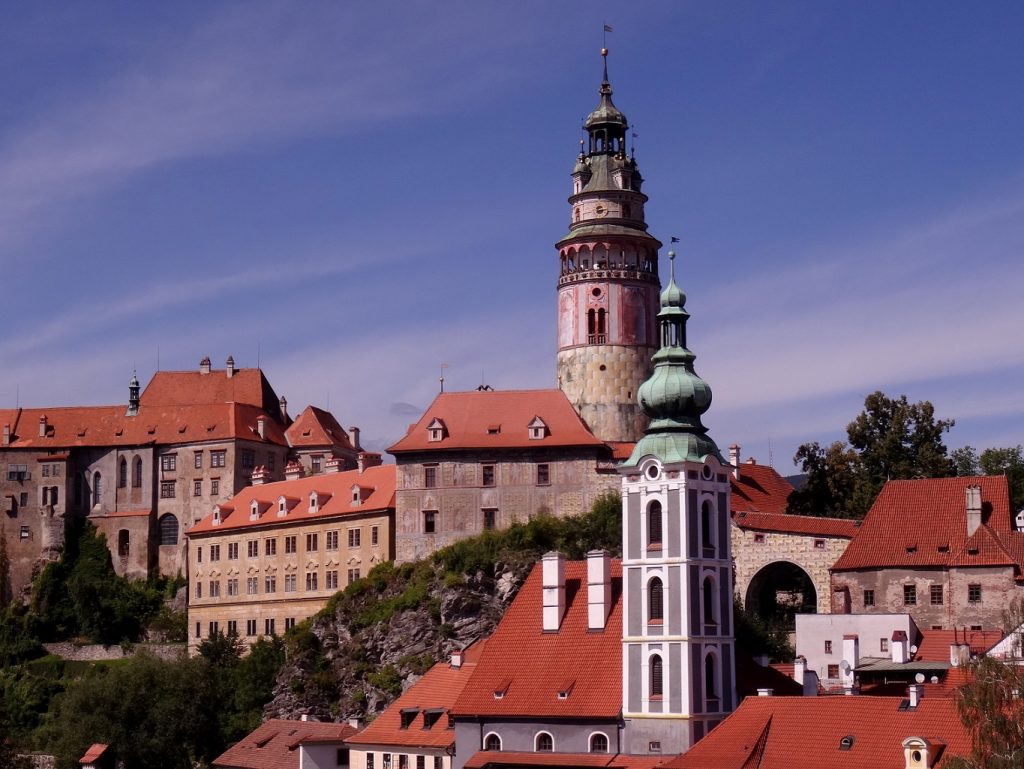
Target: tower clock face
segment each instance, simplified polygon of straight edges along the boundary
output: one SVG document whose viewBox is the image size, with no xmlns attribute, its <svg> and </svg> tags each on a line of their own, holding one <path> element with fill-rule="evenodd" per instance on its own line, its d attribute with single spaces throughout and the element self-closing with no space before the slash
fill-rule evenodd
<svg viewBox="0 0 1024 769">
<path fill-rule="evenodd" d="M 608 213 L 608 209 L 605 205 L 601 204 L 596 204 L 594 211 L 597 216 L 602 217 L 606 216 Z"/>
</svg>

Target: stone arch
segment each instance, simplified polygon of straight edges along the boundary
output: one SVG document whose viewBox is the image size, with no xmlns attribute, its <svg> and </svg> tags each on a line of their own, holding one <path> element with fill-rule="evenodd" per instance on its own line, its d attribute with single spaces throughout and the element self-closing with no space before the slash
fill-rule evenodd
<svg viewBox="0 0 1024 769">
<path fill-rule="evenodd" d="M 828 584 L 816 584 L 807 568 L 793 560 L 777 559 L 762 566 L 745 585 L 737 585 L 737 590 L 743 599 L 745 609 L 764 618 L 782 616 L 792 624 L 796 622 L 792 617 L 797 613 L 817 613 L 820 598 L 828 599 Z"/>
</svg>

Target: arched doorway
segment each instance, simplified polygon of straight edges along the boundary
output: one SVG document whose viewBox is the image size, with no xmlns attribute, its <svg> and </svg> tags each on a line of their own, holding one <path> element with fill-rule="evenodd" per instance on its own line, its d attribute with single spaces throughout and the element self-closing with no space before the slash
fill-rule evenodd
<svg viewBox="0 0 1024 769">
<path fill-rule="evenodd" d="M 789 629 L 795 629 L 795 613 L 817 613 L 817 591 L 810 575 L 797 564 L 787 561 L 774 561 L 761 568 L 749 582 L 744 601 L 744 608 L 749 612 L 767 620 L 781 621 Z"/>
</svg>

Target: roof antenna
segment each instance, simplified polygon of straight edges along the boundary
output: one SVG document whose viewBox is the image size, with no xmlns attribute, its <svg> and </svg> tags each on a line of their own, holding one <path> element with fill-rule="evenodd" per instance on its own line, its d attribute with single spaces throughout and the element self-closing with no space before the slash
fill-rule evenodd
<svg viewBox="0 0 1024 769">
<path fill-rule="evenodd" d="M 449 367 L 449 364 L 445 363 L 440 364 L 441 373 L 439 378 L 440 386 L 440 393 L 444 393 L 444 383 L 445 379 L 444 374 L 444 370 Z"/>
</svg>

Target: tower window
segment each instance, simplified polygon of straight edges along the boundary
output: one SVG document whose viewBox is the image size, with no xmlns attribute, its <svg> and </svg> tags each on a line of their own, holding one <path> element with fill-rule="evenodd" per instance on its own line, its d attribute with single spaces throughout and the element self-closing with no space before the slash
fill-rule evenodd
<svg viewBox="0 0 1024 769">
<path fill-rule="evenodd" d="M 660 655 L 653 655 L 650 660 L 650 697 L 661 697 L 663 693 L 663 663 Z"/>
<path fill-rule="evenodd" d="M 655 578 L 650 581 L 648 592 L 648 610 L 649 620 L 653 622 L 658 622 L 662 621 L 664 617 L 663 600 L 663 584 L 659 578 Z"/>
<path fill-rule="evenodd" d="M 703 584 L 703 607 L 704 623 L 707 625 L 716 625 L 715 610 L 715 603 L 716 593 L 713 581 L 710 577 L 705 577 Z"/>
<path fill-rule="evenodd" d="M 651 502 L 648 508 L 648 546 L 652 548 L 660 548 L 663 540 L 662 523 L 662 510 L 661 503 L 656 500 Z"/>
<path fill-rule="evenodd" d="M 128 478 L 128 468 L 127 461 L 123 456 L 118 463 L 118 479 L 117 484 L 118 488 L 124 488 L 127 486 Z"/>
<path fill-rule="evenodd" d="M 706 699 L 710 700 L 717 699 L 716 665 L 715 658 L 712 654 L 708 654 L 705 659 L 705 691 Z"/>
<path fill-rule="evenodd" d="M 140 457 L 136 457 L 133 461 L 133 469 L 132 486 L 137 488 L 142 486 L 143 466 L 142 460 Z"/>
<path fill-rule="evenodd" d="M 93 506 L 99 506 L 101 502 L 102 482 L 102 475 L 98 472 L 93 473 Z"/>
<path fill-rule="evenodd" d="M 713 557 L 715 554 L 715 546 L 713 538 L 713 517 L 710 501 L 704 501 L 701 508 L 702 544 L 704 555 Z"/>
<path fill-rule="evenodd" d="M 608 737 L 602 733 L 596 733 L 591 736 L 590 743 L 590 753 L 608 753 Z"/>
</svg>

